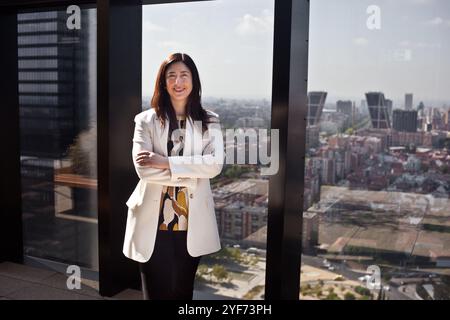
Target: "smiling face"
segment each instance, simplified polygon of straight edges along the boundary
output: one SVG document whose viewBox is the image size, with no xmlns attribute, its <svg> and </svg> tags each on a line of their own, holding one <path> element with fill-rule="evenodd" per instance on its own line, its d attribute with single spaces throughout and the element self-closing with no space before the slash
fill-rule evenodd
<svg viewBox="0 0 450 320">
<path fill-rule="evenodd" d="M 169 66 L 166 72 L 165 82 L 167 91 L 173 103 L 187 103 L 189 95 L 192 91 L 193 86 L 192 79 L 192 75 L 188 67 L 182 62 L 176 62 Z"/>
</svg>

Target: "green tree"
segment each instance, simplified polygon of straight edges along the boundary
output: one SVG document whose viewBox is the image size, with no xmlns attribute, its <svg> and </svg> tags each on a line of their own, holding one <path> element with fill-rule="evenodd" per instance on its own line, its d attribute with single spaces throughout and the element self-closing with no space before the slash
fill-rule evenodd
<svg viewBox="0 0 450 320">
<path fill-rule="evenodd" d="M 366 288 L 361 286 L 357 286 L 355 289 L 355 292 L 359 294 L 364 297 L 371 298 L 372 298 L 372 294 L 369 289 Z"/>
<path fill-rule="evenodd" d="M 208 273 L 208 267 L 206 265 L 202 264 L 201 263 L 198 267 L 197 271 L 195 275 L 196 280 L 198 281 L 202 281 L 206 280 L 205 277 Z"/>
<path fill-rule="evenodd" d="M 229 277 L 229 275 L 224 266 L 216 264 L 212 267 L 212 275 L 220 282 L 228 279 Z"/>
<path fill-rule="evenodd" d="M 200 264 L 197 269 L 197 274 L 201 275 L 202 276 L 208 273 L 208 266 L 204 264 Z"/>
<path fill-rule="evenodd" d="M 354 131 L 354 129 L 352 128 L 348 128 L 345 132 L 345 134 L 349 135 L 353 135 Z"/>
<path fill-rule="evenodd" d="M 337 294 L 333 292 L 330 292 L 326 297 L 325 299 L 328 300 L 341 300 Z"/>
<path fill-rule="evenodd" d="M 242 256 L 241 251 L 239 248 L 228 248 L 227 250 L 230 257 L 235 260 L 237 261 L 241 261 L 242 260 Z"/>
<path fill-rule="evenodd" d="M 344 300 L 354 300 L 356 299 L 355 295 L 350 292 L 346 292 L 348 293 L 345 293 L 344 298 Z"/>
</svg>

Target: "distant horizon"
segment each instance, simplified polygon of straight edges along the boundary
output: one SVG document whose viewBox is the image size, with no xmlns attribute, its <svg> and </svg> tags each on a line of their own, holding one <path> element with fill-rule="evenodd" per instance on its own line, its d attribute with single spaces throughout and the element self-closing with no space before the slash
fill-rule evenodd
<svg viewBox="0 0 450 320">
<path fill-rule="evenodd" d="M 425 103 L 425 107 L 433 107 L 438 108 L 445 107 L 450 108 L 450 100 L 440 100 L 436 99 L 432 100 L 423 100 L 417 99 L 414 95 L 413 102 L 413 108 L 416 108 L 419 104 L 421 102 Z M 252 97 L 222 96 L 203 96 L 202 100 L 214 99 L 217 100 L 221 99 L 228 100 L 245 100 L 249 101 L 254 100 L 265 100 L 271 103 L 271 97 Z M 344 101 L 351 101 L 356 103 L 356 106 L 360 106 L 361 100 L 366 100 L 364 96 L 360 98 L 350 97 L 343 97 L 330 95 L 328 91 L 328 95 L 325 104 L 325 106 L 330 104 L 335 105 L 339 100 Z M 392 100 L 394 109 L 404 107 L 405 98 L 393 98 L 385 95 L 386 98 Z M 151 96 L 146 95 L 145 97 L 143 94 L 142 99 L 147 101 L 151 101 Z M 323 90 L 311 90 L 314 91 L 325 91 Z M 330 96 L 332 97 L 330 100 Z"/>
</svg>

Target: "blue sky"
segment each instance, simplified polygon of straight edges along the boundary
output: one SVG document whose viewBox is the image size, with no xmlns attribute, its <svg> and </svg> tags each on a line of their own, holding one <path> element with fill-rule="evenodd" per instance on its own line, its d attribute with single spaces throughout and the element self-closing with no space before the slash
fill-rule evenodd
<svg viewBox="0 0 450 320">
<path fill-rule="evenodd" d="M 143 96 L 150 96 L 153 90 L 154 82 L 159 65 L 169 53 L 178 51 L 188 53 L 195 61 L 200 73 L 204 96 L 214 96 L 242 98 L 271 97 L 273 42 L 273 18 L 274 4 L 273 0 L 218 0 L 214 1 L 144 6 L 143 13 Z"/>
<path fill-rule="evenodd" d="M 363 99 L 365 91 L 380 90 L 393 99 L 396 106 L 402 106 L 404 93 L 413 91 L 416 105 L 420 99 L 425 101 L 438 100 L 450 103 L 450 47 L 450 0 L 311 0 L 310 33 L 309 90 L 328 90 L 330 100 L 340 98 Z M 274 0 L 218 0 L 205 2 L 143 6 L 143 95 L 151 96 L 157 69 L 161 61 L 171 52 L 182 51 L 190 54 L 198 64 L 205 96 L 215 96 L 245 98 L 270 98 L 272 77 L 273 16 Z M 369 5 L 376 5 L 380 8 L 381 28 L 377 30 L 369 30 L 366 25 L 369 14 L 365 11 Z"/>
<path fill-rule="evenodd" d="M 450 0 L 344 0 L 340 1 L 330 0 L 311 0 L 310 53 L 309 85 L 311 90 L 322 89 L 330 91 L 330 96 L 351 97 L 362 99 L 364 91 L 375 90 L 383 91 L 388 97 L 392 98 L 397 106 L 403 106 L 404 93 L 413 91 L 415 106 L 421 100 L 445 100 L 450 104 L 450 52 L 449 48 L 450 36 Z M 367 6 L 375 4 L 380 8 L 381 26 L 380 30 L 369 30 L 365 24 L 369 16 L 366 12 Z"/>
</svg>

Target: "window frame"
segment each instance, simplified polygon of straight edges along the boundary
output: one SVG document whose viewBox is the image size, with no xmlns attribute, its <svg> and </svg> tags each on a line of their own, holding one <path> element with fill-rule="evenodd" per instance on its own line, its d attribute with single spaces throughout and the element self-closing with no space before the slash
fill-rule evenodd
<svg viewBox="0 0 450 320">
<path fill-rule="evenodd" d="M 21 210 L 19 118 L 17 48 L 17 11 L 27 9 L 34 10 L 42 8 L 75 4 L 97 7 L 97 86 L 98 168 L 99 281 L 101 295 L 111 296 L 129 287 L 139 287 L 138 266 L 124 257 L 121 250 L 125 225 L 126 199 L 136 182 L 132 161 L 128 154 L 122 152 L 125 146 L 130 146 L 134 114 L 141 112 L 142 18 L 142 5 L 162 4 L 212 0 L 133 0 L 129 1 L 107 0 L 90 1 L 86 0 L 59 1 L 28 0 L 24 1 L 4 1 L 0 6 L 0 27 L 4 46 L 0 53 L 0 65 L 5 71 L 0 79 L 0 92 L 5 103 L 0 112 L 2 119 L 8 119 L 8 125 L 0 131 L 10 152 L 3 156 L 0 166 L 8 184 L 2 183 L 1 199 L 3 204 L 0 214 L 1 226 L 6 226 L 0 233 L 0 261 L 23 262 Z M 278 299 L 299 300 L 301 257 L 303 200 L 307 97 L 309 14 L 309 0 L 274 0 L 275 5 L 274 21 L 273 69 L 271 120 L 271 128 L 279 130 L 280 161 L 278 173 L 270 177 L 269 184 L 265 299 L 271 300 Z M 127 104 L 129 108 L 123 108 L 123 103 Z M 124 59 L 124 50 L 128 58 Z"/>
</svg>

